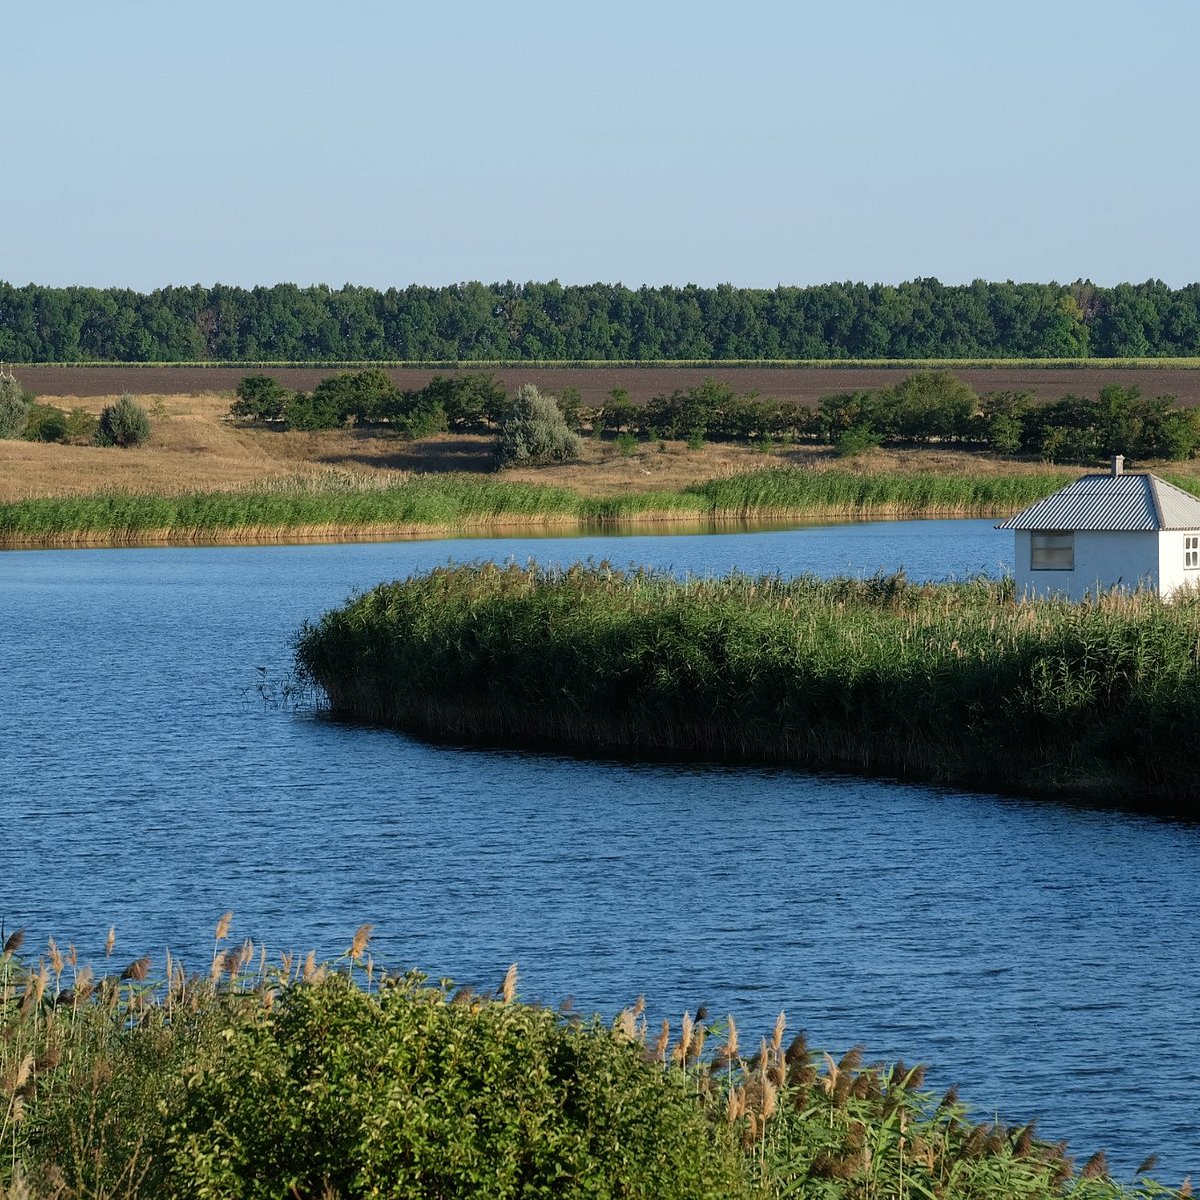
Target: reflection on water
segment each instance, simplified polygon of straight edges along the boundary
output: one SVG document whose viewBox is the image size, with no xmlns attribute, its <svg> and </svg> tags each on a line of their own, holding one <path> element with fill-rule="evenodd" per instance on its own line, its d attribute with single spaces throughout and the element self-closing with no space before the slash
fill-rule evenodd
<svg viewBox="0 0 1200 1200">
<path fill-rule="evenodd" d="M 818 1045 L 933 1061 L 932 1087 L 961 1083 L 965 1097 L 1015 1123 L 1038 1114 L 1043 1131 L 1085 1153 L 1102 1146 L 1125 1175 L 1151 1150 L 1174 1180 L 1200 1161 L 1195 1103 L 1200 1022 L 1190 997 L 1200 955 L 1191 883 L 1200 865 L 1200 829 L 1174 822 L 868 780 L 716 765 L 632 764 L 433 746 L 262 705 L 257 684 L 286 677 L 294 629 L 358 589 L 456 558 L 642 561 L 672 570 L 867 574 L 904 567 L 913 578 L 997 572 L 1012 546 L 986 522 L 934 521 L 702 537 L 473 540 L 295 547 L 25 552 L 0 556 L 0 660 L 6 700 L 1 737 L 6 838 L 0 846 L 0 917 L 29 927 L 31 943 L 52 933 L 95 958 L 113 922 L 122 959 L 170 947 L 203 966 L 217 915 L 236 909 L 235 934 L 265 938 L 274 947 L 340 952 L 360 922 L 376 923 L 379 958 L 491 987 L 517 959 L 525 996 L 611 1012 L 643 991 L 653 1014 L 674 1015 L 703 1003 L 767 1032 L 779 1008 Z"/>
</svg>

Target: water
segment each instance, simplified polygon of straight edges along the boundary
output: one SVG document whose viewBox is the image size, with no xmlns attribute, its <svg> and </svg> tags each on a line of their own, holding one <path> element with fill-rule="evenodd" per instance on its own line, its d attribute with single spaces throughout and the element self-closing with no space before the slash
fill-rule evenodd
<svg viewBox="0 0 1200 1200">
<path fill-rule="evenodd" d="M 932 1062 L 931 1086 L 957 1084 L 980 1111 L 1014 1123 L 1037 1116 L 1045 1136 L 1068 1138 L 1079 1155 L 1106 1147 L 1115 1170 L 1126 1175 L 1152 1150 L 1170 1182 L 1199 1164 L 1200 1017 L 1192 1000 L 1200 953 L 1194 886 L 1200 864 L 1200 827 L 1146 817 L 789 770 L 608 762 L 431 745 L 263 705 L 257 685 L 285 678 L 295 628 L 358 589 L 454 559 L 599 559 L 715 574 L 728 570 L 867 574 L 904 567 L 913 578 L 998 572 L 1011 555 L 1011 541 L 982 521 L 930 521 L 735 535 L 432 542 L 291 547 L 0 553 L 0 812 L 0 916 L 36 944 L 52 934 L 95 961 L 112 922 L 120 964 L 168 945 L 194 967 L 206 967 L 216 917 L 235 909 L 234 935 L 264 939 L 274 948 L 340 953 L 360 922 L 374 922 L 379 960 L 493 988 L 517 960 L 523 996 L 611 1013 L 643 992 L 653 1016 L 732 1011 L 749 1039 L 769 1031 L 779 1008 L 820 1047 Z"/>
</svg>

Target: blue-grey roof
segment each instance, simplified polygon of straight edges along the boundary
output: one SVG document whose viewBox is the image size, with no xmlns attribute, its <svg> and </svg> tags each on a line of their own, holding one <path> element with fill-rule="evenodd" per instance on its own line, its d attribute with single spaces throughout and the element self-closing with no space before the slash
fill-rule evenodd
<svg viewBox="0 0 1200 1200">
<path fill-rule="evenodd" d="M 1110 473 L 1083 476 L 995 527 L 1003 529 L 1028 530 L 1128 531 L 1200 530 L 1200 499 L 1151 474 L 1130 472 L 1115 475 Z"/>
</svg>

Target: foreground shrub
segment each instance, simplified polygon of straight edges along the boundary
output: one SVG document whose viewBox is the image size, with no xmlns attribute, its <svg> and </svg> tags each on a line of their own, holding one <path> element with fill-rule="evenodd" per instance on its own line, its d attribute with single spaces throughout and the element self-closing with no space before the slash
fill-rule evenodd
<svg viewBox="0 0 1200 1200">
<path fill-rule="evenodd" d="M 288 989 L 267 1023 L 239 1027 L 219 1063 L 192 1080 L 169 1135 L 172 1178 L 180 1194 L 225 1199 L 263 1195 L 429 1197 L 561 1196 L 730 1199 L 745 1194 L 744 1167 L 727 1132 L 709 1122 L 685 1082 L 644 1061 L 640 1048 L 594 1025 L 568 1025 L 547 1010 L 494 1002 L 454 1005 L 443 990 L 425 988 L 415 979 L 393 982 L 377 994 L 367 994 L 341 975 Z"/>
<path fill-rule="evenodd" d="M 503 462 L 531 464 L 578 459 L 582 451 L 582 440 L 567 424 L 553 397 L 543 395 L 535 385 L 526 384 L 519 389 L 513 402 L 505 414 L 500 426 L 500 456 Z"/>
<path fill-rule="evenodd" d="M 0 439 L 18 438 L 23 435 L 33 399 L 21 386 L 13 375 L 0 370 Z"/>
<path fill-rule="evenodd" d="M 20 956 L 20 933 L 7 938 L 0 959 L 0 1200 L 147 1200 L 318 1197 L 464 1200 L 468 1197 L 711 1200 L 812 1196 L 843 1200 L 906 1195 L 951 1200 L 1141 1200 L 1189 1195 L 1148 1180 L 1122 1186 L 1109 1178 L 1101 1153 L 1077 1171 L 1063 1148 L 1036 1137 L 1032 1128 L 976 1121 L 952 1092 L 940 1099 L 922 1090 L 923 1067 L 864 1065 L 858 1048 L 837 1059 L 809 1049 L 802 1033 L 786 1044 L 783 1013 L 771 1034 L 742 1050 L 734 1018 L 649 1022 L 640 1003 L 619 1013 L 610 1027 L 514 1002 L 515 968 L 495 997 L 426 984 L 422 975 L 389 976 L 364 959 L 370 926 L 333 965 L 288 955 L 273 969 L 253 942 L 226 948 L 231 913 L 219 921 L 210 971 L 191 976 L 168 957 L 165 981 L 151 981 L 149 957 L 98 978 L 51 942 L 37 966 Z"/>
<path fill-rule="evenodd" d="M 127 393 L 114 404 L 106 406 L 101 412 L 94 438 L 96 445 L 130 448 L 144 444 L 150 438 L 150 424 L 147 412 Z"/>
</svg>

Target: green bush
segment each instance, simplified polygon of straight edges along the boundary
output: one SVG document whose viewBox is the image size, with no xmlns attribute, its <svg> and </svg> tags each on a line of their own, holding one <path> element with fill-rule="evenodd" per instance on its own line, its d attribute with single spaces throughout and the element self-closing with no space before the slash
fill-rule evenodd
<svg viewBox="0 0 1200 1200">
<path fill-rule="evenodd" d="M 615 440 L 616 445 L 622 457 L 630 457 L 635 453 L 638 443 L 636 435 L 629 431 L 625 431 L 618 434 Z"/>
<path fill-rule="evenodd" d="M 838 457 L 855 457 L 881 445 L 881 435 L 867 423 L 851 425 L 837 437 L 835 451 Z"/>
<path fill-rule="evenodd" d="M 290 393 L 272 377 L 264 375 L 253 375 L 243 378 L 236 390 L 237 398 L 231 406 L 230 415 L 241 419 L 265 422 L 283 421 Z"/>
<path fill-rule="evenodd" d="M 931 440 L 964 440 L 971 435 L 973 423 L 979 411 L 979 399 L 970 386 L 947 371 L 923 371 L 912 374 L 880 395 L 880 433 L 903 442 L 925 443 Z"/>
<path fill-rule="evenodd" d="M 412 402 L 402 411 L 396 411 L 391 420 L 391 429 L 402 437 L 409 439 L 414 439 L 431 436 L 435 434 L 447 432 L 449 428 L 448 414 L 440 401 L 431 398 L 423 391 L 403 394 Z"/>
<path fill-rule="evenodd" d="M 18 438 L 23 435 L 33 399 L 31 395 L 24 390 L 14 376 L 6 372 L 0 372 L 0 438 Z"/>
<path fill-rule="evenodd" d="M 68 415 L 62 410 L 52 405 L 35 403 L 29 409 L 23 434 L 25 440 L 48 442 L 62 442 L 68 439 Z"/>
<path fill-rule="evenodd" d="M 102 410 L 93 440 L 97 445 L 130 448 L 144 444 L 150 438 L 150 423 L 146 411 L 126 393 L 114 404 L 107 406 Z"/>
<path fill-rule="evenodd" d="M 594 1024 L 568 1024 L 543 1008 L 494 1002 L 453 1003 L 443 990 L 424 987 L 416 975 L 370 995 L 339 974 L 317 983 L 292 985 L 266 1021 L 233 1029 L 227 1051 L 211 1068 L 192 1078 L 179 1108 L 169 1118 L 168 1155 L 176 1194 L 210 1200 L 276 1196 L 407 1197 L 644 1197 L 648 1200 L 723 1200 L 746 1195 L 745 1168 L 726 1128 L 709 1123 L 688 1081 L 644 1060 L 643 1047 Z"/>
<path fill-rule="evenodd" d="M 514 401 L 502 420 L 500 431 L 500 457 L 504 463 L 538 463 L 576 460 L 582 452 L 582 439 L 568 427 L 553 397 L 543 396 L 535 385 L 527 384 L 520 388 Z"/>
<path fill-rule="evenodd" d="M 98 418 L 84 408 L 77 407 L 70 410 L 66 415 L 66 432 L 67 440 L 76 444 L 87 444 L 92 442 L 99 424 Z"/>
</svg>

